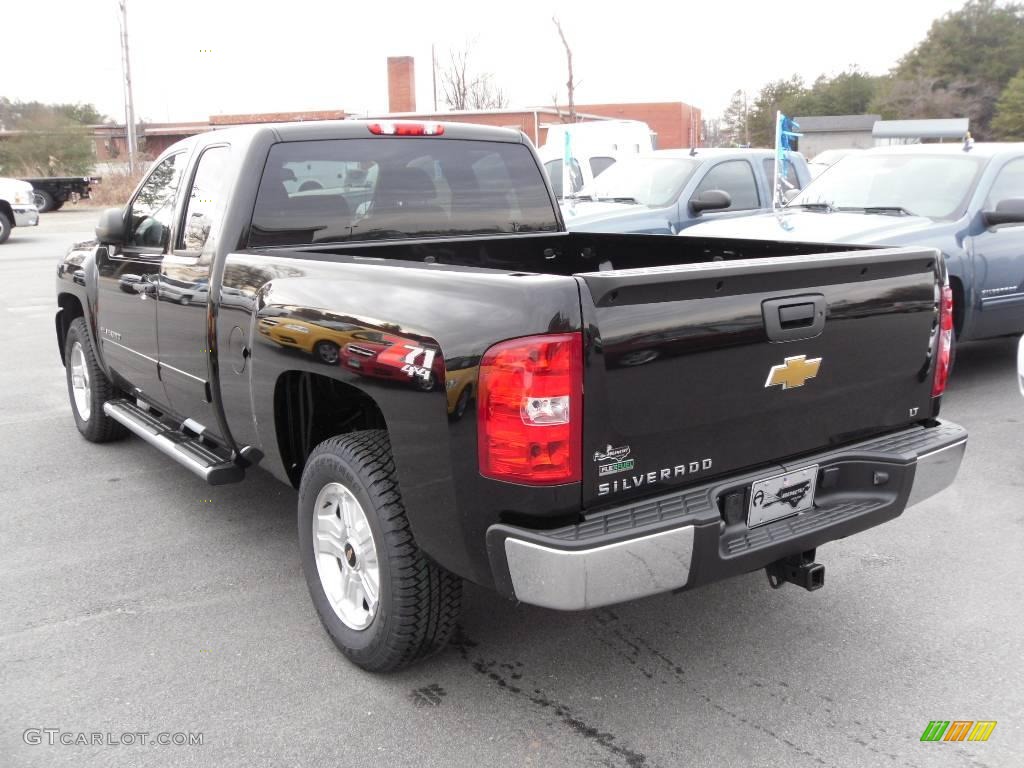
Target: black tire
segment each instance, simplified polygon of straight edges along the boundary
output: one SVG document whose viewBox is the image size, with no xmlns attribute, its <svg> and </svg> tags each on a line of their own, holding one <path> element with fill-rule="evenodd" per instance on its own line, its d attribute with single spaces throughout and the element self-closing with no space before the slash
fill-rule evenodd
<svg viewBox="0 0 1024 768">
<path fill-rule="evenodd" d="M 125 437 L 128 433 L 126 428 L 106 415 L 103 410 L 104 403 L 122 396 L 106 376 L 98 362 L 87 331 L 86 321 L 82 318 L 77 318 L 71 324 L 66 338 L 64 355 L 66 372 L 66 380 L 71 408 L 79 432 L 90 442 L 100 443 L 107 442 Z M 72 378 L 72 354 L 76 344 L 80 345 L 89 382 L 88 393 L 89 414 L 84 418 L 76 402 Z"/>
<path fill-rule="evenodd" d="M 67 201 L 65 200 L 60 200 L 55 202 L 53 209 L 54 211 L 59 210 L 64 206 Z"/>
<path fill-rule="evenodd" d="M 318 341 L 314 347 L 314 351 L 321 362 L 328 365 L 338 365 L 340 357 L 340 349 L 338 345 L 333 342 L 327 341 Z"/>
<path fill-rule="evenodd" d="M 465 415 L 471 395 L 471 386 L 467 385 L 462 391 L 459 396 L 452 414 L 450 414 L 450 419 L 455 421 L 460 419 Z"/>
<path fill-rule="evenodd" d="M 55 206 L 55 201 L 52 195 L 44 190 L 36 189 L 33 191 L 34 201 L 39 213 L 45 213 L 53 210 Z"/>
<path fill-rule="evenodd" d="M 354 663 L 371 672 L 390 672 L 404 667 L 444 649 L 456 626 L 461 610 L 462 580 L 427 559 L 415 542 L 402 503 L 387 432 L 376 430 L 357 432 L 328 439 L 314 449 L 303 471 L 298 500 L 298 524 L 301 561 L 309 590 L 321 622 L 338 648 Z M 365 629 L 355 630 L 342 621 L 327 597 L 317 568 L 313 529 L 316 500 L 322 489 L 333 482 L 344 486 L 360 504 L 372 531 L 379 569 L 379 601 L 376 610 Z"/>
<path fill-rule="evenodd" d="M 10 218 L 4 213 L 0 211 L 0 244 L 6 242 L 10 235 L 13 224 Z"/>
</svg>

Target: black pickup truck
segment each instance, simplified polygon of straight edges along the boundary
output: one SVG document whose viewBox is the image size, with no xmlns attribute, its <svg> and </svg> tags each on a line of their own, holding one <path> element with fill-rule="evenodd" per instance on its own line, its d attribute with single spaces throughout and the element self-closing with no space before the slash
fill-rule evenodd
<svg viewBox="0 0 1024 768">
<path fill-rule="evenodd" d="M 458 619 L 463 578 L 488 586 L 509 598 L 556 609 L 584 609 L 703 584 L 765 567 L 772 585 L 822 586 L 825 569 L 814 561 L 816 547 L 887 521 L 953 482 L 966 446 L 965 430 L 937 418 L 950 358 L 952 302 L 942 261 L 934 249 L 838 247 L 812 244 L 567 232 L 535 150 L 520 132 L 454 124 L 347 121 L 232 128 L 176 143 L 158 159 L 125 208 L 104 212 L 93 241 L 75 245 L 58 266 L 56 332 L 75 422 L 85 439 L 102 442 L 133 433 L 212 484 L 239 482 L 257 465 L 298 489 L 298 542 L 309 590 L 323 624 L 339 648 L 356 663 L 375 672 L 399 668 L 444 646 Z"/>
</svg>

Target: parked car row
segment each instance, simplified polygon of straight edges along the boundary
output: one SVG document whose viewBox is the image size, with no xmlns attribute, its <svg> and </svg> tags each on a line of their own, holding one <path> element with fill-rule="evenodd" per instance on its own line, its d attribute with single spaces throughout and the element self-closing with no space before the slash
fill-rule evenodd
<svg viewBox="0 0 1024 768">
<path fill-rule="evenodd" d="M 773 151 L 762 149 L 694 149 L 658 150 L 619 162 L 577 193 L 562 200 L 562 212 L 569 231 L 675 234 L 698 222 L 719 219 L 730 220 L 771 208 L 776 163 Z M 811 181 L 804 157 L 794 152 L 786 167 L 787 186 L 798 191 Z"/>
<path fill-rule="evenodd" d="M 830 243 L 845 246 L 928 246 L 944 254 L 954 298 L 954 325 L 958 340 L 983 339 L 1024 331 L 1024 143 L 926 144 L 885 147 L 834 154 L 820 161 L 831 164 L 815 178 L 801 155 L 791 156 L 785 207 L 771 210 L 775 155 L 770 150 L 742 149 L 663 150 L 618 163 L 577 194 L 561 201 L 568 230 L 591 232 L 678 234 L 692 237 Z"/>
<path fill-rule="evenodd" d="M 840 244 L 936 247 L 944 256 L 954 297 L 954 327 L 959 341 L 1024 333 L 1024 143 L 979 143 L 965 146 L 958 144 L 923 144 L 875 148 L 847 155 L 790 201 L 780 213 L 754 216 L 724 224 L 707 219 L 683 233 L 695 237 L 762 239 Z"/>
</svg>

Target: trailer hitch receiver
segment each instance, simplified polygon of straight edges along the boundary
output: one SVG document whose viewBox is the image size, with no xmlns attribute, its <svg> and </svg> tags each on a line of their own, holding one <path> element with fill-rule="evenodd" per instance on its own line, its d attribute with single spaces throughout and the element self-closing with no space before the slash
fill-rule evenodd
<svg viewBox="0 0 1024 768">
<path fill-rule="evenodd" d="M 766 572 L 770 586 L 775 590 L 787 583 L 795 584 L 809 591 L 817 590 L 824 586 L 825 574 L 825 566 L 814 562 L 815 550 L 810 550 L 800 554 L 783 558 L 770 564 L 766 568 Z"/>
</svg>

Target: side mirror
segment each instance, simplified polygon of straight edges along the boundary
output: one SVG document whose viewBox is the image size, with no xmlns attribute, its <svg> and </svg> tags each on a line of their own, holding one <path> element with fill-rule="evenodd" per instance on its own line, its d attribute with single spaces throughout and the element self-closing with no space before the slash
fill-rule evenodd
<svg viewBox="0 0 1024 768">
<path fill-rule="evenodd" d="M 984 211 L 982 214 L 986 222 L 990 226 L 994 226 L 1002 224 L 1013 224 L 1024 223 L 1024 198 L 1010 198 L 999 201 L 994 210 Z"/>
<path fill-rule="evenodd" d="M 698 215 L 704 211 L 728 209 L 731 205 L 731 196 L 726 192 L 722 190 L 708 190 L 697 194 L 692 197 L 689 202 L 690 209 L 694 215 Z"/>
<path fill-rule="evenodd" d="M 793 188 L 795 189 L 787 189 L 783 194 L 783 198 L 786 204 L 795 199 L 801 192 L 802 190 Z"/>
<path fill-rule="evenodd" d="M 125 211 L 121 208 L 108 208 L 102 212 L 95 229 L 96 238 L 100 244 L 109 245 L 122 244 L 126 238 L 126 230 L 124 218 Z"/>
</svg>

